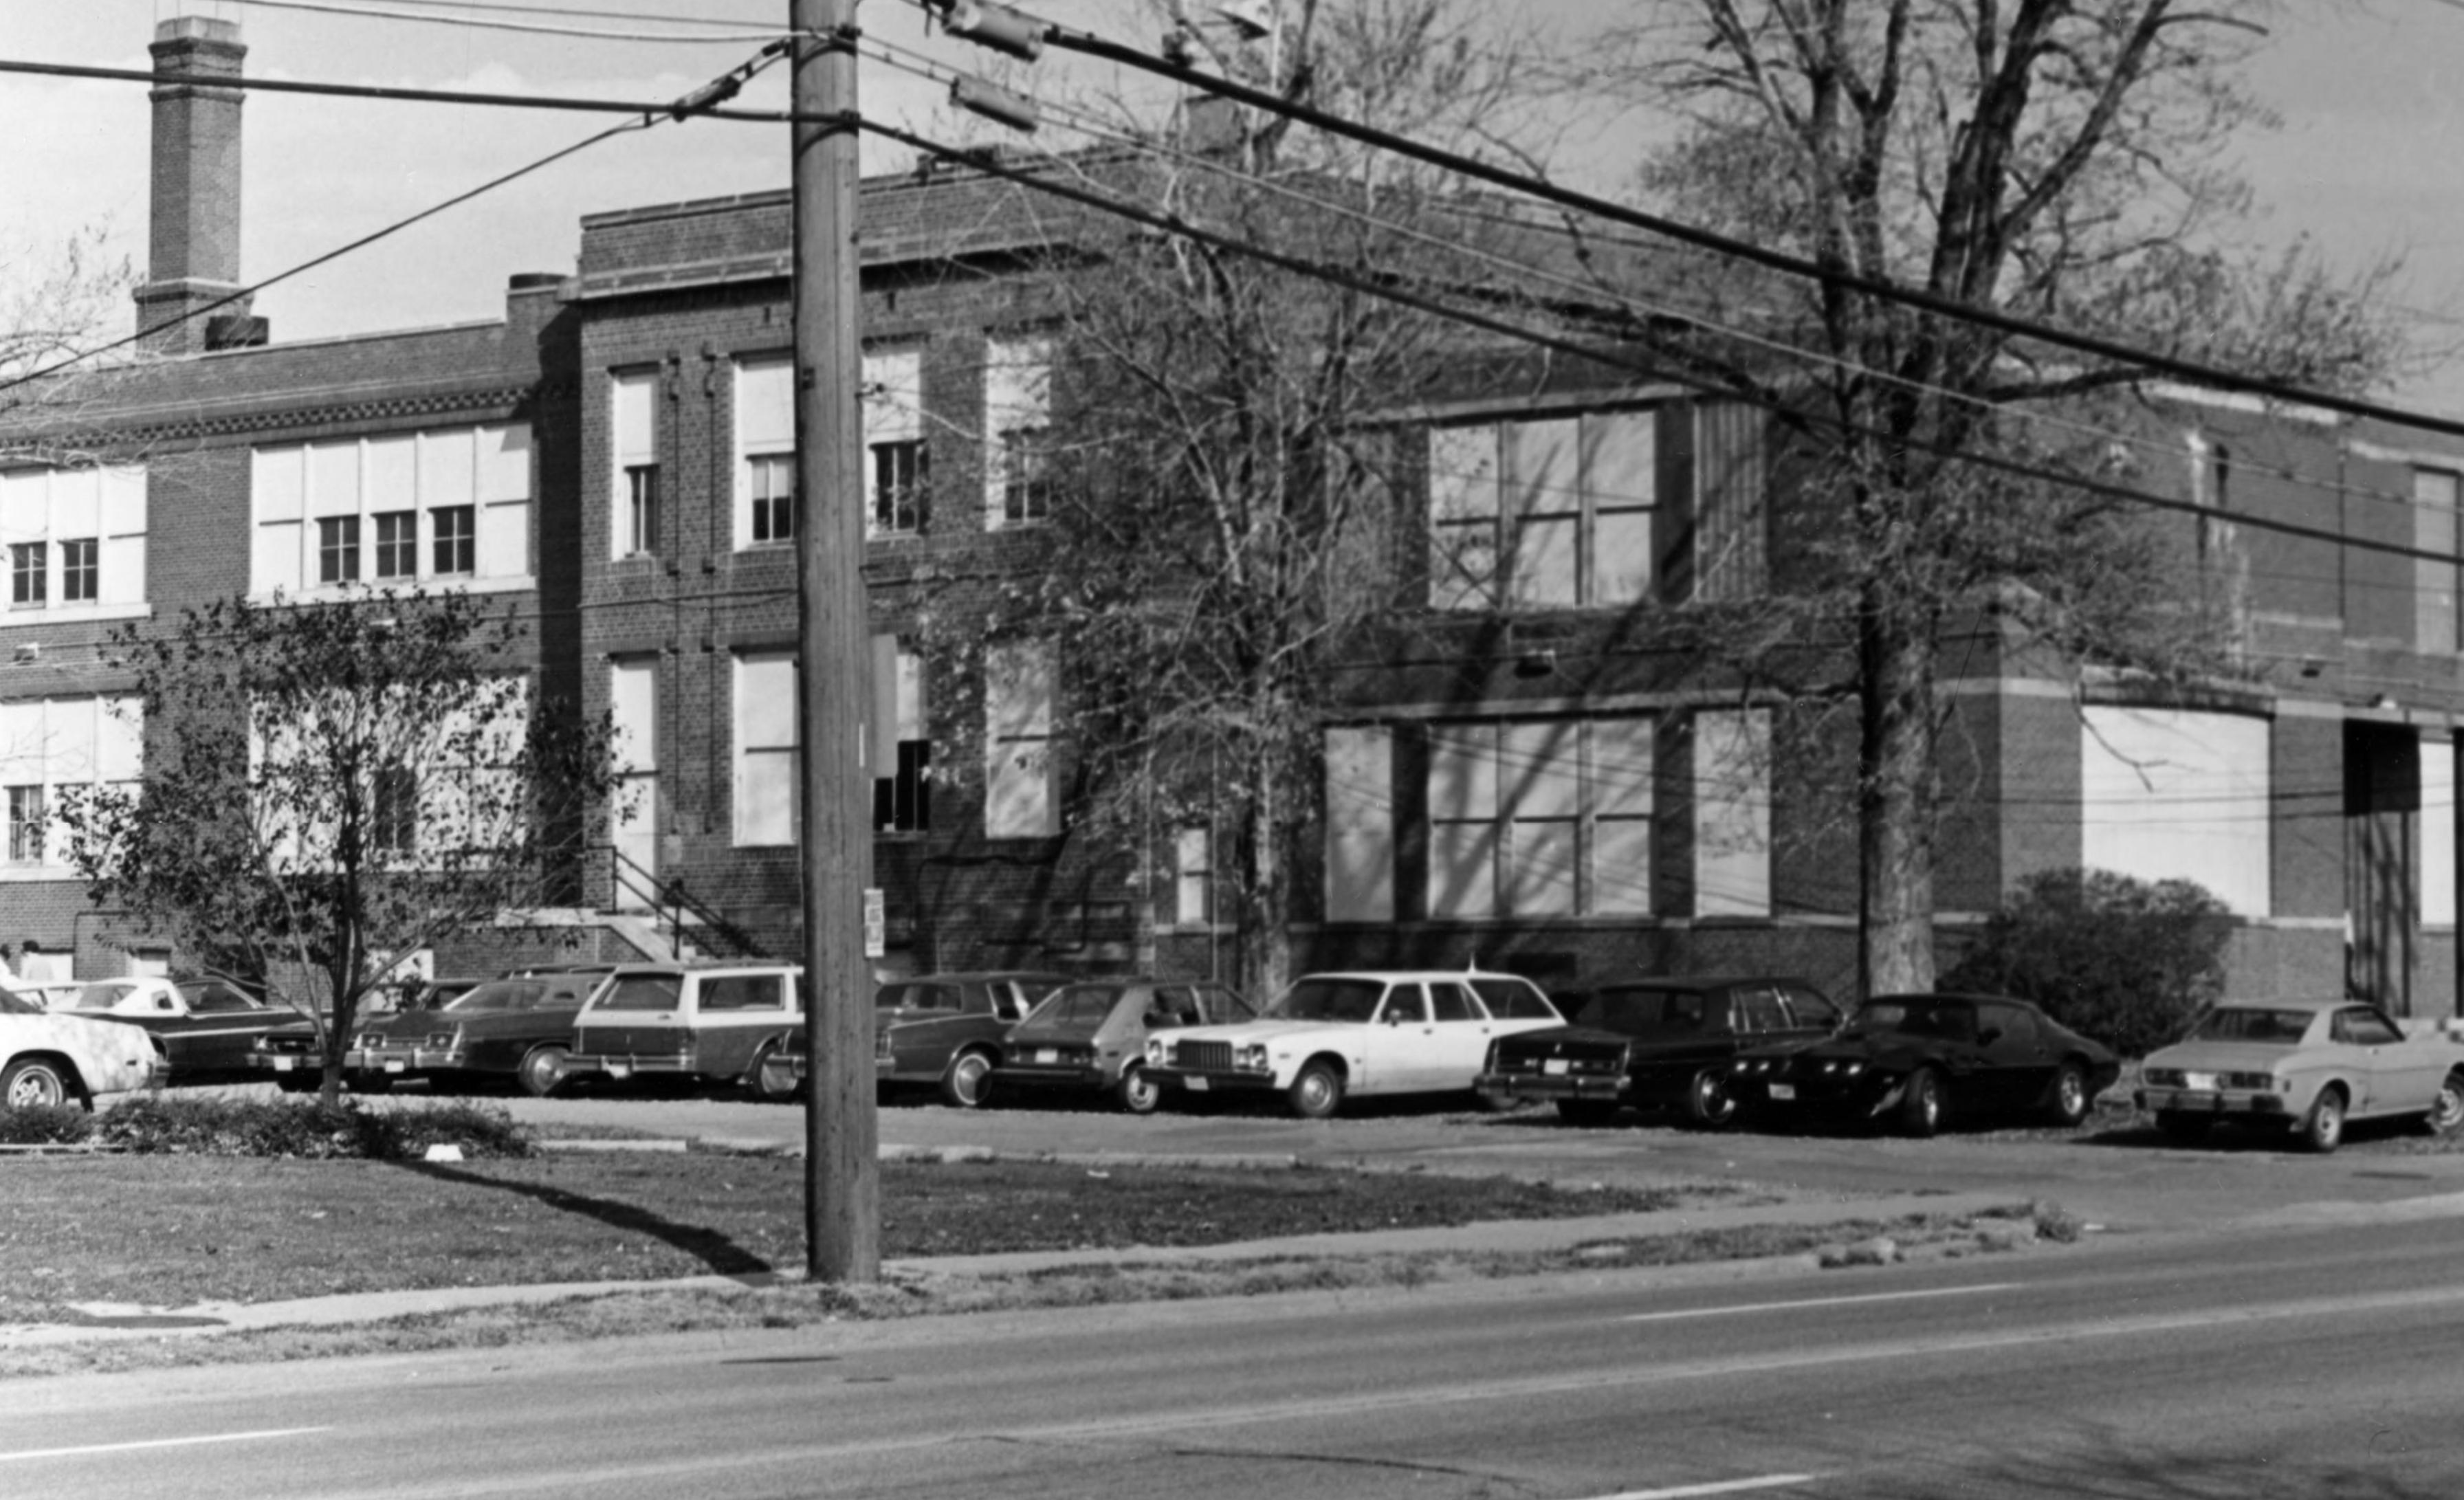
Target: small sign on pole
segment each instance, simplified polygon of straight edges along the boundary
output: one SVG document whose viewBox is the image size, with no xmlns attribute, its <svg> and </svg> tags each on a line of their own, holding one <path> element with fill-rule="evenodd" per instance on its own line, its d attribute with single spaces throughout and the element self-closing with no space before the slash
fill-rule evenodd
<svg viewBox="0 0 2464 1500">
<path fill-rule="evenodd" d="M 868 887 L 864 891 L 863 901 L 864 955 L 869 959 L 880 959 L 886 956 L 886 904 L 882 888 Z"/>
</svg>

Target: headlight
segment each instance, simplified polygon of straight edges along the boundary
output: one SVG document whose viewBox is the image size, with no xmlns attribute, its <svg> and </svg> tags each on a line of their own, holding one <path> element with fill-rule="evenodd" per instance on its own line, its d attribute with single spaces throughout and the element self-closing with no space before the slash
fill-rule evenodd
<svg viewBox="0 0 2464 1500">
<path fill-rule="evenodd" d="M 2143 1070 L 2143 1083 L 2152 1087 L 2183 1087 L 2186 1081 L 2182 1070 L 2151 1068 Z"/>
<path fill-rule="evenodd" d="M 1235 1067 L 1243 1070 L 1265 1071 L 1270 1070 L 1267 1056 L 1267 1049 L 1265 1044 L 1245 1044 L 1235 1049 Z"/>
<path fill-rule="evenodd" d="M 2258 1072 L 2225 1072 L 2218 1077 L 2221 1088 L 2270 1093 L 2285 1092 L 2272 1073 Z"/>
<path fill-rule="evenodd" d="M 450 1050 L 457 1045 L 458 1033 L 453 1032 L 432 1033 L 428 1039 L 428 1044 L 430 1048 Z"/>
</svg>

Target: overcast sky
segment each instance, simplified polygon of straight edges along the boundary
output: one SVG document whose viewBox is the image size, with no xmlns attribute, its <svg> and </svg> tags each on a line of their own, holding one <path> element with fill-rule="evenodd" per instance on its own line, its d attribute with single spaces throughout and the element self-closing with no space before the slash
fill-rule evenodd
<svg viewBox="0 0 2464 1500">
<path fill-rule="evenodd" d="M 2464 202 L 2452 165 L 2463 153 L 2455 80 L 2464 77 L 2464 4 L 2447 0 L 2293 0 L 2252 80 L 2285 118 L 2281 132 L 2246 143 L 2246 164 L 2271 241 L 2308 234 L 2347 266 L 2400 253 L 2410 267 L 2400 298 L 2437 342 L 2464 336 Z M 583 212 L 785 186 L 783 129 L 703 121 L 627 135 L 370 249 L 259 296 L 279 342 L 500 316 L 507 275 L 571 270 Z M 239 21 L 253 76 L 650 100 L 675 98 L 752 54 L 759 43 L 733 36 L 704 44 L 554 35 L 393 21 L 216 0 L 0 0 L 0 57 L 143 69 L 156 22 L 185 12 Z M 256 280 L 605 127 L 605 117 L 256 95 L 245 106 L 244 276 Z M 12 260 L 82 226 L 100 226 L 141 262 L 146 219 L 148 107 L 143 86 L 0 76 L 0 235 Z M 742 21 L 750 33 L 780 29 L 787 0 L 531 0 L 641 20 L 575 16 L 578 29 L 672 33 L 701 31 L 653 19 L 662 14 Z M 868 61 L 861 83 L 866 112 L 944 138 L 956 131 L 940 85 Z M 920 12 L 897 0 L 868 0 L 862 15 L 869 35 L 976 67 L 982 55 L 927 35 Z M 1038 12 L 1142 40 L 1111 0 L 1049 0 Z M 2464 370 L 2451 370 L 2402 393 L 2413 403 L 2464 413 Z M 1526 0 L 1521 11 L 1570 25 L 1599 11 L 1599 0 Z M 1048 55 L 1035 73 L 1101 88 L 1094 63 Z M 784 67 L 757 83 L 746 102 L 783 104 Z M 902 167 L 904 151 L 868 140 L 868 171 Z M 384 9 L 385 0 L 332 0 L 358 9 Z M 499 20 L 537 24 L 547 18 L 504 11 Z"/>
</svg>

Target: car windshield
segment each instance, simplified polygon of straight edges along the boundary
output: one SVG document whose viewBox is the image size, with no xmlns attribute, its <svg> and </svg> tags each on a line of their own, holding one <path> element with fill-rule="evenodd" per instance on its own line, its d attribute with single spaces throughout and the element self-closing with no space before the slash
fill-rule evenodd
<svg viewBox="0 0 2464 1500">
<path fill-rule="evenodd" d="M 198 1013 L 223 1013 L 252 1010 L 259 1007 L 244 994 L 220 984 L 200 984 L 185 983 L 176 987 L 191 1011 Z"/>
<path fill-rule="evenodd" d="M 11 991 L 0 988 L 0 1014 L 34 1015 L 44 1013 L 42 1007 Z"/>
<path fill-rule="evenodd" d="M 1349 979 L 1305 979 L 1295 983 L 1267 1009 L 1268 1018 L 1290 1021 L 1368 1023 L 1387 986 L 1378 981 Z"/>
<path fill-rule="evenodd" d="M 2189 1032 L 2189 1040 L 2292 1045 L 2302 1041 L 2316 1013 L 2307 1009 L 2227 1006 L 2211 1009 L 2198 1018 Z"/>
<path fill-rule="evenodd" d="M 548 987 L 541 981 L 497 981 L 477 985 L 451 1001 L 442 1008 L 460 1014 L 505 1012 L 538 1008 Z"/>
<path fill-rule="evenodd" d="M 1618 986 L 1600 989 L 1576 1016 L 1578 1023 L 1633 1036 L 1683 1035 L 1703 1030 L 1707 1007 L 1703 992 L 1652 986 Z"/>
<path fill-rule="evenodd" d="M 1030 1023 L 1047 1025 L 1100 1026 L 1111 1013 L 1125 992 L 1112 986 L 1065 988 L 1054 993 L 1036 1007 L 1028 1018 Z"/>
<path fill-rule="evenodd" d="M 1846 1034 L 1888 1034 L 1971 1041 L 1975 1034 L 1974 1010 L 1966 1004 L 1930 1002 L 1921 998 L 1880 1000 L 1867 1004 L 1857 1012 L 1846 1029 Z"/>
</svg>

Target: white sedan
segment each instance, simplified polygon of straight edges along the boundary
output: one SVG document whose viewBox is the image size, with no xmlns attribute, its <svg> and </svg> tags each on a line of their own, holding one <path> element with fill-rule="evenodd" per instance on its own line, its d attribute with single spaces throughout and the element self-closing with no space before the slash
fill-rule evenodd
<svg viewBox="0 0 2464 1500">
<path fill-rule="evenodd" d="M 2464 1127 L 2464 1046 L 2436 1031 L 2410 1033 L 2375 1005 L 2339 999 L 2229 1001 L 2199 1015 L 2183 1041 L 2151 1053 L 2145 1060 L 2135 1100 L 2168 1138 L 2187 1143 L 2199 1139 L 2213 1121 L 2232 1120 L 2288 1128 L 2298 1142 L 2319 1153 L 2336 1150 L 2347 1120 L 2411 1116 L 2440 1135 Z"/>
<path fill-rule="evenodd" d="M 136 1026 L 64 1013 L 48 1013 L 29 999 L 0 988 L 0 1106 L 15 1108 L 82 1104 L 90 1108 L 96 1097 L 157 1086 L 167 1074 L 168 1059 L 159 1041 Z"/>
<path fill-rule="evenodd" d="M 1470 1092 L 1493 1040 L 1504 1035 L 1563 1024 L 1559 1012 L 1533 983 L 1517 976 L 1469 971 L 1381 971 L 1312 975 L 1295 982 L 1256 1021 L 1177 1029 L 1147 1041 L 1146 1071 L 1168 1098 L 1184 1102 L 1193 1095 L 1281 1093 L 1293 1114 L 1321 1119 L 1336 1113 L 1347 1096 Z"/>
</svg>

